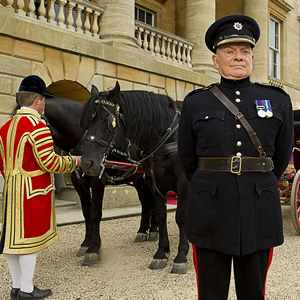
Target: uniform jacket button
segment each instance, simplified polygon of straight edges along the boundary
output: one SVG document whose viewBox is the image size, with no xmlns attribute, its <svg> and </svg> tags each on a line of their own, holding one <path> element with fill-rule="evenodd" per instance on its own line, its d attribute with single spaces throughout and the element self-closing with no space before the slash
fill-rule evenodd
<svg viewBox="0 0 300 300">
<path fill-rule="evenodd" d="M 237 144 L 238 147 L 242 146 L 242 142 L 240 141 L 238 141 Z"/>
</svg>

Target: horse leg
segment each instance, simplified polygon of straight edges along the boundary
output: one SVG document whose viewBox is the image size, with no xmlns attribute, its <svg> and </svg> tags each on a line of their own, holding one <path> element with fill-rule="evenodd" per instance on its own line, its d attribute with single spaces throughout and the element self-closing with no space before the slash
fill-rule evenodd
<svg viewBox="0 0 300 300">
<path fill-rule="evenodd" d="M 85 223 L 85 236 L 84 240 L 81 244 L 80 248 L 76 255 L 77 257 L 84 256 L 84 255 L 89 246 L 91 238 L 91 230 L 92 226 L 90 216 L 91 204 L 90 197 L 89 184 L 85 181 L 81 181 L 76 177 L 74 173 L 72 173 L 70 177 L 73 185 L 75 189 L 79 196 L 81 204 L 82 212 L 84 217 Z"/>
<path fill-rule="evenodd" d="M 151 191 L 148 186 L 143 177 L 141 177 L 132 183 L 136 190 L 142 207 L 141 216 L 140 226 L 135 239 L 135 242 L 143 242 L 147 241 L 147 233 L 149 229 L 149 240 L 156 241 L 158 237 L 158 233 L 157 226 L 155 221 L 154 212 L 154 202 Z"/>
<path fill-rule="evenodd" d="M 104 192 L 105 185 L 104 181 L 99 179 L 96 176 L 93 180 L 92 187 L 92 203 L 90 213 L 91 222 L 92 226 L 91 231 L 91 237 L 89 246 L 85 254 L 84 259 L 82 263 L 83 266 L 88 266 L 97 264 L 99 262 L 100 250 L 101 246 L 100 227 L 100 223 L 102 219 L 102 208 Z"/>
<path fill-rule="evenodd" d="M 150 224 L 149 237 L 149 241 L 153 241 L 153 242 L 157 241 L 159 236 L 158 227 L 155 217 L 155 212 L 154 207 L 150 210 Z M 154 206 L 154 202 L 153 202 L 153 206 Z M 152 202 L 153 200 L 153 198 L 152 197 Z"/>
<path fill-rule="evenodd" d="M 149 267 L 151 269 L 162 269 L 166 267 L 167 265 L 169 254 L 170 252 L 168 235 L 167 228 L 167 217 L 166 200 L 158 194 L 153 194 L 155 200 L 154 204 L 155 208 L 155 218 L 158 225 L 159 231 L 159 240 L 158 249 L 154 256 L 152 261 Z"/>
<path fill-rule="evenodd" d="M 173 266 L 171 272 L 177 274 L 187 274 L 187 256 L 189 249 L 189 244 L 183 230 L 184 225 L 186 216 L 186 210 L 188 195 L 188 184 L 185 183 L 185 177 L 183 184 L 179 185 L 177 196 L 178 201 L 177 205 L 176 214 L 176 222 L 178 226 L 179 230 L 179 243 L 177 255 L 174 260 Z"/>
</svg>

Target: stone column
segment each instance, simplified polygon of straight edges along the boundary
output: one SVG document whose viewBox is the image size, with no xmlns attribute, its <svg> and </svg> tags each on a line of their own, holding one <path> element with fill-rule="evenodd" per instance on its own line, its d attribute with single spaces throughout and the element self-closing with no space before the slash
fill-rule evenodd
<svg viewBox="0 0 300 300">
<path fill-rule="evenodd" d="M 268 0 L 244 0 L 244 14 L 249 16 L 256 20 L 260 28 L 260 38 L 257 44 L 254 49 L 254 67 L 253 72 L 251 76 L 251 81 L 257 81 L 263 83 L 268 83 L 268 55 L 269 51 L 268 38 L 269 33 L 268 28 L 269 19 L 268 14 Z"/>
<path fill-rule="evenodd" d="M 134 15 L 135 7 L 135 0 L 98 0 L 97 3 L 106 9 L 101 17 L 100 30 L 100 38 L 105 42 L 119 42 L 125 44 L 133 45 L 137 45 L 136 40 L 134 35 L 135 31 L 135 19 Z"/>
<path fill-rule="evenodd" d="M 208 1 L 206 0 L 186 0 L 186 35 L 188 40 L 195 43 L 195 47 L 192 53 L 192 62 L 194 70 L 206 73 L 207 70 L 210 71 L 214 70 L 212 59 L 212 53 L 208 49 L 205 44 L 205 34 L 208 28 L 215 20 L 215 11 L 216 7 L 215 0 Z"/>
</svg>

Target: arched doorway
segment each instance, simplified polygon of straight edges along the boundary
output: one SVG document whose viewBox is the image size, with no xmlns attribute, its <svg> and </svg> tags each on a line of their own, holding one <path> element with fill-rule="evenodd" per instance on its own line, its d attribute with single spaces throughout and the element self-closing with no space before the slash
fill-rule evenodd
<svg viewBox="0 0 300 300">
<path fill-rule="evenodd" d="M 47 87 L 47 91 L 57 97 L 64 98 L 68 98 L 73 99 L 79 101 L 83 103 L 90 97 L 90 93 L 85 87 L 78 83 L 73 81 L 67 80 L 63 80 L 52 83 L 50 86 Z"/>
</svg>

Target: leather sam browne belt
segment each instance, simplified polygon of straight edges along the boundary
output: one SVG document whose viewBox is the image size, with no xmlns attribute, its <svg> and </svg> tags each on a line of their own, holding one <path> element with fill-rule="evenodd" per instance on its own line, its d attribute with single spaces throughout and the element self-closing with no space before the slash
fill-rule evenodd
<svg viewBox="0 0 300 300">
<path fill-rule="evenodd" d="M 266 173 L 274 169 L 274 165 L 272 159 L 269 157 L 250 157 L 233 156 L 229 157 L 198 157 L 198 170 L 202 171 L 219 172 L 228 172 L 239 175 L 243 173 L 256 172 Z"/>
</svg>

